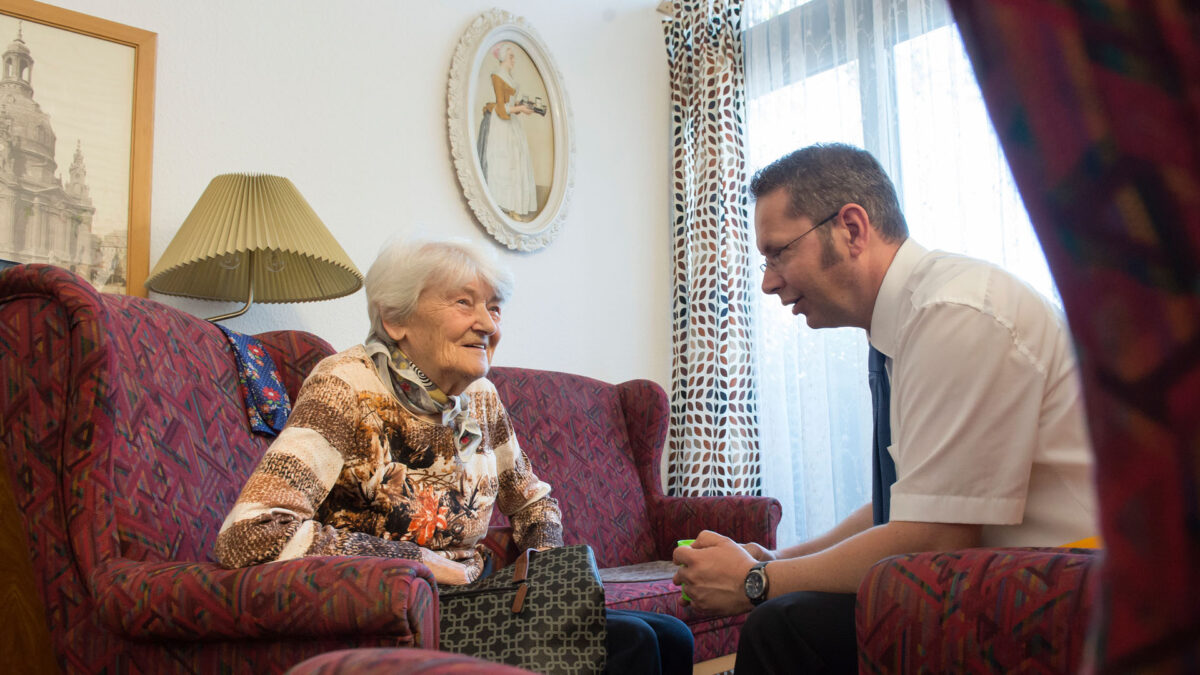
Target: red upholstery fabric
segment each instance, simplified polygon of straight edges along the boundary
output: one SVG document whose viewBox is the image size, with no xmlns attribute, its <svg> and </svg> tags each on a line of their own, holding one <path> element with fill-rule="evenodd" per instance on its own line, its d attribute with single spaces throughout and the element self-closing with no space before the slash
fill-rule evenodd
<svg viewBox="0 0 1200 675">
<path fill-rule="evenodd" d="M 590 543 L 601 567 L 611 567 L 656 559 L 655 538 L 651 533 L 646 494 L 632 450 L 618 387 L 588 378 L 555 372 L 497 368 L 488 376 L 495 384 L 512 419 L 520 443 L 540 478 L 549 483 L 562 511 L 566 544 Z M 506 524 L 503 516 L 495 510 L 492 524 Z M 660 420 L 651 416 L 650 425 Z M 651 399 L 640 404 L 652 406 Z"/>
<path fill-rule="evenodd" d="M 888 558 L 873 567 L 859 589 L 856 617 L 861 673 L 945 672 L 998 673 L 1067 673 L 1077 671 L 1082 661 L 1084 641 L 1092 607 L 1097 554 L 1083 549 L 970 549 L 950 552 L 910 554 Z"/>
<path fill-rule="evenodd" d="M 1075 337 L 1095 454 L 1102 537 L 1106 547 L 1090 660 L 1085 669 L 1114 671 L 1195 672 L 1200 668 L 1200 364 L 1200 78 L 1200 4 L 1194 0 L 1097 1 L 1023 0 L 950 0 L 991 116 L 1055 278 Z"/>
<path fill-rule="evenodd" d="M 614 385 L 578 375 L 529 369 L 496 367 L 489 374 L 509 412 L 522 447 L 539 476 L 551 484 L 562 509 L 566 542 L 591 544 L 601 568 L 670 559 L 677 540 L 692 537 L 707 528 L 742 541 L 756 541 L 773 548 L 781 510 L 777 499 L 761 497 L 666 497 L 661 490 L 660 465 L 668 424 L 667 397 L 660 386 L 644 379 Z M 687 622 L 696 636 L 696 662 L 735 652 L 744 616 L 712 618 L 698 617 L 679 604 L 679 590 L 667 581 L 606 585 L 606 601 L 612 608 L 649 610 L 675 615 Z M 493 516 L 493 525 L 506 525 L 506 519 L 497 512 Z"/>
<path fill-rule="evenodd" d="M 65 269 L 30 264 L 0 272 L 0 459 L 24 522 L 30 558 L 59 663 L 64 672 L 130 671 L 155 673 L 241 671 L 280 672 L 309 656 L 340 647 L 437 643 L 431 574 L 422 565 L 369 558 L 290 561 L 248 570 L 222 571 L 210 561 L 211 546 L 224 517 L 268 442 L 250 433 L 238 389 L 234 362 L 224 337 L 215 326 L 150 300 L 101 294 Z M 283 331 L 262 336 L 293 397 L 307 371 L 333 349 L 310 334 Z"/>
<path fill-rule="evenodd" d="M 92 575 L 99 616 L 114 633 L 133 639 L 190 639 L 200 634 L 206 639 L 329 638 L 347 634 L 408 636 L 422 632 L 422 617 L 431 611 L 432 596 L 421 588 L 419 567 L 398 560 L 348 556 L 304 558 L 284 564 L 273 564 L 230 570 L 206 563 L 147 563 L 122 559 L 108 563 Z M 343 581 L 353 577 L 356 586 L 371 593 L 355 602 L 352 612 L 338 605 L 346 602 L 347 589 Z"/>
<path fill-rule="evenodd" d="M 338 650 L 315 657 L 298 664 L 288 671 L 286 675 L 394 675 L 401 672 L 410 675 L 462 675 L 479 673 L 497 675 L 526 675 L 529 671 L 509 666 L 491 663 L 465 656 L 421 649 L 377 649 Z"/>
</svg>

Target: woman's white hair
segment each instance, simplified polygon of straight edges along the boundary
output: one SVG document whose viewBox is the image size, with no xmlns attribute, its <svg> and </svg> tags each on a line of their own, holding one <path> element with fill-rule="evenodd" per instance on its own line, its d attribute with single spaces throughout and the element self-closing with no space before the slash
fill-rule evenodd
<svg viewBox="0 0 1200 675">
<path fill-rule="evenodd" d="M 453 238 L 442 240 L 395 240 L 385 245 L 367 272 L 364 283 L 371 329 L 383 341 L 392 342 L 382 323 L 402 324 L 415 311 L 421 293 L 431 287 L 459 288 L 478 279 L 491 286 L 501 304 L 507 301 L 513 290 L 513 279 L 509 270 L 501 265 L 494 252 L 467 239 Z"/>
</svg>

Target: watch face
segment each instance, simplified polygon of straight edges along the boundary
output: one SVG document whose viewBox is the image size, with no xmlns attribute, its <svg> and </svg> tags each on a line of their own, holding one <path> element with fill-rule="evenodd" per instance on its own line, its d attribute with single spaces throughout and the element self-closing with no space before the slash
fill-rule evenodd
<svg viewBox="0 0 1200 675">
<path fill-rule="evenodd" d="M 748 598 L 755 600 L 761 598 L 764 590 L 764 576 L 761 569 L 754 569 L 748 575 L 745 580 L 745 592 Z"/>
</svg>

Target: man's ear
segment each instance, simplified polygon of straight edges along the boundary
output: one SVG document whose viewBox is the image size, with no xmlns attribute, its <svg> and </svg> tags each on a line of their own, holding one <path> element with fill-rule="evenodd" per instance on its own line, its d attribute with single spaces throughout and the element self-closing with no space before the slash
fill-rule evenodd
<svg viewBox="0 0 1200 675">
<path fill-rule="evenodd" d="M 862 206 L 854 203 L 849 203 L 844 206 L 841 212 L 840 219 L 848 234 L 847 240 L 850 257 L 856 257 L 866 250 L 871 241 L 874 234 L 870 222 L 868 214 Z"/>
</svg>

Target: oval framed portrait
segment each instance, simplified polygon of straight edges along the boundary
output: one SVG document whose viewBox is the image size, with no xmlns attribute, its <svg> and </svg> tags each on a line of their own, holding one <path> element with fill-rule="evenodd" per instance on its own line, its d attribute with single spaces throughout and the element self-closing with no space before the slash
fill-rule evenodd
<svg viewBox="0 0 1200 675">
<path fill-rule="evenodd" d="M 532 251 L 545 246 L 556 237 L 564 219 L 573 185 L 573 144 L 570 111 L 562 79 L 543 42 L 524 19 L 495 8 L 477 17 L 459 40 L 453 59 L 448 86 L 448 119 L 450 143 L 456 171 L 466 199 L 479 223 L 499 242 L 514 250 Z"/>
</svg>

